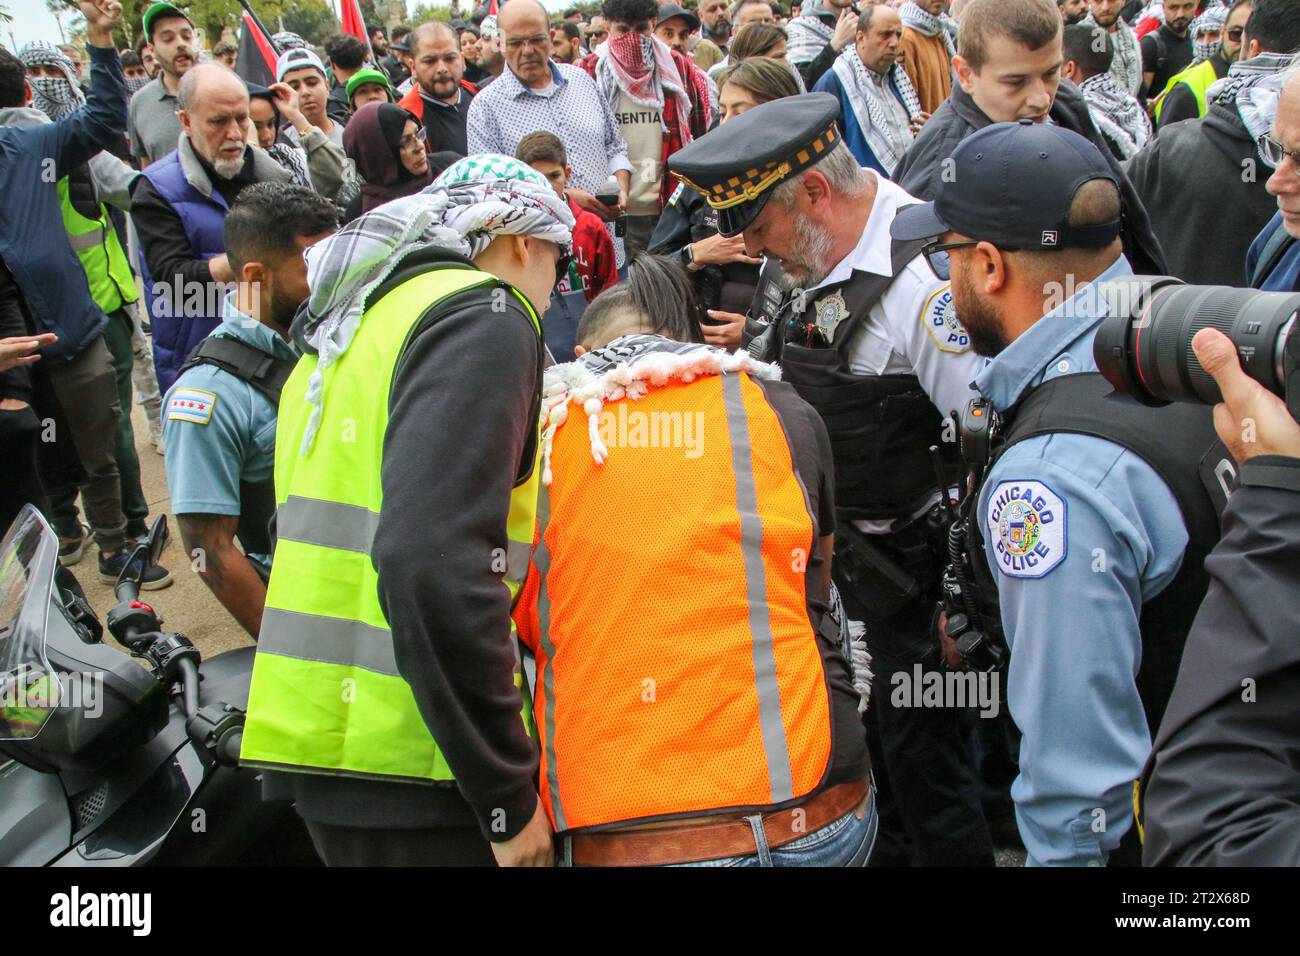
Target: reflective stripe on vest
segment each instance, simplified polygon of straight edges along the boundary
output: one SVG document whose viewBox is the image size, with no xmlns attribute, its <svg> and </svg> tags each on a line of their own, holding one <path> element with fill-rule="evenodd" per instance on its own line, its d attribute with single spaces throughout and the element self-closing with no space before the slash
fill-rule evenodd
<svg viewBox="0 0 1300 956">
<path fill-rule="evenodd" d="M 302 358 L 283 389 L 277 425 L 275 465 L 277 540 L 250 691 L 240 760 L 251 765 L 365 778 L 424 781 L 453 779 L 453 774 L 419 711 L 409 684 L 399 675 L 392 635 L 378 599 L 378 577 L 370 558 L 383 504 L 380 477 L 392 378 L 413 326 L 430 307 L 456 293 L 498 283 L 493 277 L 469 268 L 448 267 L 431 270 L 401 283 L 368 309 L 347 351 L 324 372 L 324 398 L 319 429 L 310 453 L 300 455 L 301 442 L 312 410 L 306 399 L 307 383 L 319 364 L 313 355 Z M 537 467 L 531 478 L 513 490 L 507 527 L 510 539 L 491 559 L 514 600 L 521 589 L 535 530 Z M 521 718 L 530 735 L 533 731 L 531 708 L 516 648 L 515 685 L 521 689 Z M 539 335 L 541 322 L 520 296 Z"/>
<path fill-rule="evenodd" d="M 109 314 L 138 299 L 134 277 L 105 207 L 100 204 L 101 218 L 97 220 L 87 218 L 77 211 L 70 198 L 68 177 L 64 176 L 57 184 L 64 227 L 70 244 L 80 260 L 92 298 L 102 311 Z"/>
<path fill-rule="evenodd" d="M 1198 116 L 1205 116 L 1207 109 L 1206 93 L 1209 87 L 1219 78 L 1210 60 L 1205 60 L 1172 76 L 1156 101 L 1154 111 L 1157 123 L 1159 123 L 1166 98 L 1178 83 L 1185 83 L 1193 93 L 1197 104 Z"/>
<path fill-rule="evenodd" d="M 540 495 L 534 567 L 517 614 L 522 636 L 537 651 L 541 798 L 556 831 L 786 803 L 815 791 L 829 767 L 831 748 L 829 691 L 807 606 L 806 569 L 816 527 L 780 421 L 757 383 L 745 375 L 732 373 L 658 387 L 634 402 L 607 402 L 598 424 L 610 454 L 602 466 L 592 461 L 586 417 L 574 407 L 555 434 L 551 451 L 552 485 Z M 672 444 L 688 432 L 687 417 L 692 415 L 694 447 Z"/>
</svg>

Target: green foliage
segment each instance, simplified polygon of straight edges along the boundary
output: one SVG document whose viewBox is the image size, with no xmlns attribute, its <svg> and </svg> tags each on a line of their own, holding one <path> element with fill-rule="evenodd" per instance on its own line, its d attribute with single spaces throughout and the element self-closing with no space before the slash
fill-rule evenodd
<svg viewBox="0 0 1300 956">
<path fill-rule="evenodd" d="M 421 2 L 416 5 L 407 22 L 412 25 L 433 21 L 449 22 L 451 18 L 451 11 L 450 4 L 437 4 L 429 2 Z"/>
</svg>

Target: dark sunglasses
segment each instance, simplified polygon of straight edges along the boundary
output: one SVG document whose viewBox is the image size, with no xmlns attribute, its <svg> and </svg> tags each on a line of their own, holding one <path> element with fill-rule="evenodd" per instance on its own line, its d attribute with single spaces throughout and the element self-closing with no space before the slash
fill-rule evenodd
<svg viewBox="0 0 1300 956">
<path fill-rule="evenodd" d="M 562 252 L 556 263 L 555 272 L 555 280 L 556 284 L 560 283 L 568 273 L 572 258 L 571 254 Z"/>
<path fill-rule="evenodd" d="M 923 247 L 921 251 L 937 278 L 946 281 L 950 280 L 950 258 L 949 251 L 954 249 L 978 246 L 979 240 L 967 240 L 958 242 L 944 243 L 933 242 Z"/>
<path fill-rule="evenodd" d="M 1229 39 L 1234 42 L 1240 42 L 1244 34 L 1244 27 L 1234 27 L 1226 31 L 1226 34 Z"/>
</svg>

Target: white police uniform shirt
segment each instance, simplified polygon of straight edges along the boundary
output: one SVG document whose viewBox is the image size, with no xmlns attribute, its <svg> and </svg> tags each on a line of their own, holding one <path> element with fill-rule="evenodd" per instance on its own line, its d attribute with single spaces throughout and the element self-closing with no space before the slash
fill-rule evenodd
<svg viewBox="0 0 1300 956">
<path fill-rule="evenodd" d="M 937 278 L 924 256 L 917 256 L 905 266 L 868 314 L 868 321 L 861 325 L 847 351 L 851 371 L 857 375 L 913 374 L 943 417 L 962 412 L 976 394 L 971 385 L 987 361 L 973 351 L 968 334 L 956 315 L 949 281 Z M 823 280 L 803 293 L 808 309 L 820 309 L 825 301 L 816 290 L 847 281 L 855 270 L 886 276 L 892 275 L 890 227 L 900 206 L 920 202 L 899 186 L 869 170 L 863 170 L 876 178 L 877 190 L 875 201 L 857 246 L 839 262 Z M 858 521 L 857 526 L 866 533 L 886 533 L 892 530 L 893 521 Z"/>
<path fill-rule="evenodd" d="M 1019 830 L 1028 854 L 1027 865 L 1102 865 L 1132 823 L 1132 787 L 1151 749 L 1151 734 L 1135 682 L 1141 662 L 1140 616 L 1143 603 L 1156 597 L 1177 575 L 1189 538 L 1175 497 L 1151 466 L 1133 452 L 1095 436 L 1059 433 L 1029 438 L 1012 446 L 995 464 L 982 488 L 977 514 L 988 563 L 996 582 L 1004 631 L 1011 650 L 1007 691 L 1009 712 L 1022 732 L 1019 775 L 1012 786 Z M 976 380 L 977 389 L 1001 412 L 1012 406 L 1033 386 L 1064 375 L 1097 372 L 1092 341 L 1108 308 L 1087 284 L 1028 329 L 987 365 Z M 1132 274 L 1122 255 L 1095 282 Z"/>
</svg>

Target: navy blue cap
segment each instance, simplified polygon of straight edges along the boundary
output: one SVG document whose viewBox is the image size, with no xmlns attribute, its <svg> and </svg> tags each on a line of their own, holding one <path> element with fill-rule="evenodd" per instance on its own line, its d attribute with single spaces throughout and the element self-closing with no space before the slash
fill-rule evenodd
<svg viewBox="0 0 1300 956">
<path fill-rule="evenodd" d="M 741 233 L 761 212 L 777 185 L 821 161 L 839 144 L 841 138 L 836 122 L 840 113 L 839 97 L 826 93 L 810 93 L 777 99 L 752 108 L 675 152 L 667 161 L 672 174 L 699 192 L 719 214 L 719 232 L 726 238 Z"/>
<path fill-rule="evenodd" d="M 1069 225 L 1069 212 L 1077 190 L 1085 183 L 1102 178 L 1119 185 L 1115 172 L 1097 147 L 1087 139 L 1060 126 L 1023 121 L 995 124 L 969 135 L 952 151 L 950 172 L 946 172 L 937 189 L 934 202 L 911 206 L 897 213 L 890 234 L 900 242 L 935 237 L 949 231 L 993 244 L 1006 252 L 1104 246 L 1120 234 L 1121 221 L 1083 227 Z"/>
</svg>

